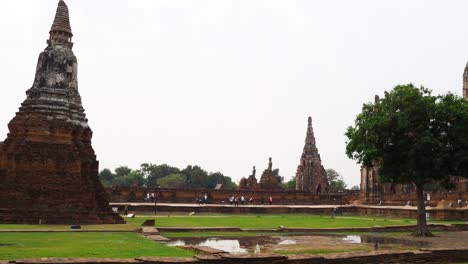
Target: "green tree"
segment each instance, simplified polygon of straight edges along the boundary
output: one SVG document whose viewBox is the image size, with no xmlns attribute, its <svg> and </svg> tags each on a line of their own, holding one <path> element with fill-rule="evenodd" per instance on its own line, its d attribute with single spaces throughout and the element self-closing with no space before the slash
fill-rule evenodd
<svg viewBox="0 0 468 264">
<path fill-rule="evenodd" d="M 359 185 L 355 185 L 351 187 L 351 190 L 355 191 L 359 191 L 360 189 Z"/>
<path fill-rule="evenodd" d="M 282 188 L 288 190 L 295 190 L 296 188 L 296 178 L 294 175 L 289 181 L 282 183 Z"/>
<path fill-rule="evenodd" d="M 373 103 L 364 104 L 362 111 L 356 118 L 354 126 L 348 128 L 346 135 L 348 139 L 346 150 L 347 156 L 366 166 L 371 166 L 373 161 L 377 161 L 379 165 L 379 171 L 382 181 L 394 183 L 414 184 L 416 188 L 418 209 L 416 235 L 422 236 L 431 235 L 426 224 L 423 190 L 424 184 L 433 181 L 446 181 L 452 175 L 468 177 L 468 102 L 452 94 L 441 96 L 432 96 L 430 91 L 423 87 L 418 88 L 410 84 L 396 86 L 392 91 L 386 92 L 384 98 Z"/>
<path fill-rule="evenodd" d="M 114 171 L 114 174 L 117 176 L 124 176 L 129 175 L 132 170 L 129 167 L 125 166 L 119 166 L 121 167 L 117 167 Z"/>
<path fill-rule="evenodd" d="M 192 166 L 190 165 L 180 172 L 187 179 L 187 183 L 189 188 L 208 188 L 209 184 L 208 175 L 208 173 L 198 166 Z"/>
<path fill-rule="evenodd" d="M 107 169 L 103 169 L 99 174 L 99 178 L 104 187 L 110 187 L 115 176 L 110 170 L 106 168 Z"/>
<path fill-rule="evenodd" d="M 157 184 L 163 188 L 181 188 L 185 187 L 186 183 L 186 179 L 185 178 L 182 174 L 178 173 L 177 173 L 164 177 L 157 180 Z"/>
<path fill-rule="evenodd" d="M 334 191 L 335 193 L 337 192 L 345 190 L 347 186 L 343 179 L 342 175 L 341 175 L 336 171 L 333 169 L 327 169 L 326 172 L 329 185 L 329 191 L 333 193 Z"/>
<path fill-rule="evenodd" d="M 214 173 L 210 173 L 208 176 L 208 186 L 204 187 L 207 188 L 212 189 L 218 184 L 222 184 L 224 189 L 234 189 L 236 186 L 236 184 L 232 182 L 231 178 L 227 176 L 225 176 L 220 172 L 216 172 Z"/>
<path fill-rule="evenodd" d="M 179 169 L 168 165 L 167 164 L 157 165 L 149 163 L 144 163 L 140 165 L 139 173 L 141 173 L 145 179 L 147 188 L 148 187 L 156 187 L 157 185 L 157 180 L 163 178 L 172 174 L 179 173 L 180 171 Z"/>
</svg>

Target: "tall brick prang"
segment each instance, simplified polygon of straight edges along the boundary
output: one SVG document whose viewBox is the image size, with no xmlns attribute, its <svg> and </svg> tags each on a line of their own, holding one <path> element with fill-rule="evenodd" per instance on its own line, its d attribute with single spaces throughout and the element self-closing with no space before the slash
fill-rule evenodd
<svg viewBox="0 0 468 264">
<path fill-rule="evenodd" d="M 64 1 L 59 0 L 56 15 L 52 26 L 46 48 L 39 56 L 33 85 L 26 93 L 27 97 L 12 120 L 8 123 L 9 132 L 6 140 L 0 144 L 0 223 L 38 223 L 57 224 L 124 223 L 123 219 L 117 214 L 113 213 L 107 201 L 105 192 L 98 178 L 98 162 L 91 144 L 92 133 L 82 105 L 78 90 L 77 73 L 77 60 L 72 50 L 73 45 L 68 8 Z"/>
<path fill-rule="evenodd" d="M 306 137 L 305 144 L 298 168 L 296 174 L 296 190 L 303 191 L 307 191 L 315 193 L 326 193 L 328 190 L 328 182 L 326 172 L 324 168 L 321 163 L 321 159 L 316 146 L 316 143 L 312 126 L 312 119 L 313 118 L 309 117 Z"/>
<path fill-rule="evenodd" d="M 465 100 L 468 100 L 468 62 L 464 70 L 463 77 L 463 96 Z"/>
</svg>

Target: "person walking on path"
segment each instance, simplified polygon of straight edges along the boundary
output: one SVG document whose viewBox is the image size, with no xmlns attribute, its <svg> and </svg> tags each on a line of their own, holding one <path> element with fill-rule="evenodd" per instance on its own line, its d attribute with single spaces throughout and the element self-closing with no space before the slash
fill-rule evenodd
<svg viewBox="0 0 468 264">
<path fill-rule="evenodd" d="M 244 205 L 245 204 L 245 200 L 244 196 L 241 196 L 240 201 L 241 199 L 241 204 Z"/>
<path fill-rule="evenodd" d="M 273 199 L 271 195 L 269 197 L 269 204 L 272 205 Z"/>
<path fill-rule="evenodd" d="M 250 205 L 253 205 L 253 197 L 250 197 L 249 202 Z"/>
</svg>

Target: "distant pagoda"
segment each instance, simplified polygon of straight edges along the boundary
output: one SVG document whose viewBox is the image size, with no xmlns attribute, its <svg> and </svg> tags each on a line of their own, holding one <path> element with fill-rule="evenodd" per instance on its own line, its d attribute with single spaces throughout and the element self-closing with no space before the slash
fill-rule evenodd
<svg viewBox="0 0 468 264">
<path fill-rule="evenodd" d="M 70 25 L 68 8 L 64 1 L 60 0 L 47 43 L 47 47 L 39 56 L 34 82 L 31 88 L 26 92 L 27 96 L 15 116 L 8 125 L 9 131 L 6 141 L 0 143 L 0 223 L 87 224 L 114 223 L 125 223 L 121 217 L 112 211 L 106 198 L 105 192 L 98 178 L 98 162 L 91 144 L 92 133 L 85 115 L 78 90 L 77 73 L 77 60 L 73 53 L 72 33 Z"/>
<path fill-rule="evenodd" d="M 305 144 L 298 168 L 296 174 L 296 190 L 301 191 L 313 192 L 318 194 L 322 193 L 326 193 L 328 190 L 328 184 L 326 172 L 324 168 L 321 163 L 321 159 L 316 146 L 316 143 L 312 126 L 312 119 L 313 118 L 309 117 L 306 137 Z"/>
<path fill-rule="evenodd" d="M 464 70 L 463 77 L 463 96 L 465 100 L 468 100 L 468 62 Z"/>
</svg>

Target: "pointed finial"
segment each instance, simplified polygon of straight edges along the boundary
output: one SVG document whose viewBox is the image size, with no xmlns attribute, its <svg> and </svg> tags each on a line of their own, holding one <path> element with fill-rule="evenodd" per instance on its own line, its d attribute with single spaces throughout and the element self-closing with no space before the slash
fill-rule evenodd
<svg viewBox="0 0 468 264">
<path fill-rule="evenodd" d="M 463 76 L 467 77 L 468 75 L 468 61 L 465 67 Z"/>
<path fill-rule="evenodd" d="M 49 33 L 50 35 L 49 40 L 50 44 L 59 43 L 71 43 L 71 39 L 73 35 L 70 25 L 69 16 L 69 12 L 68 8 L 66 4 L 63 0 L 59 0 L 55 16 L 51 29 Z"/>
<path fill-rule="evenodd" d="M 312 124 L 312 118 L 310 115 L 308 118 L 308 125 L 311 126 Z"/>
</svg>

